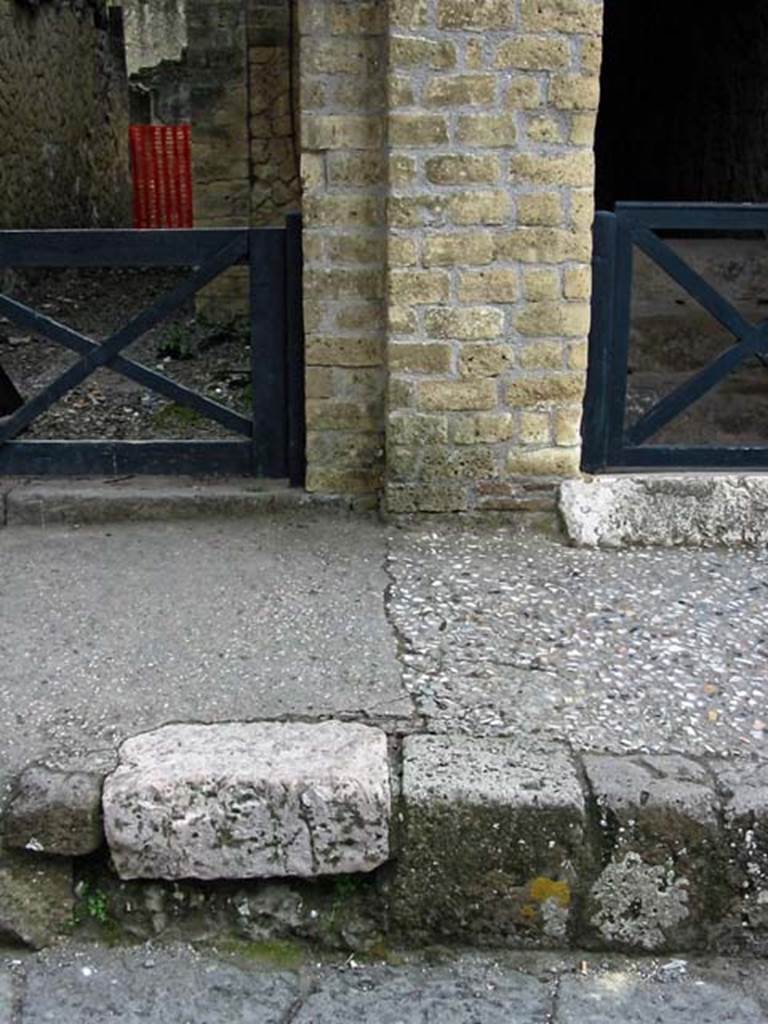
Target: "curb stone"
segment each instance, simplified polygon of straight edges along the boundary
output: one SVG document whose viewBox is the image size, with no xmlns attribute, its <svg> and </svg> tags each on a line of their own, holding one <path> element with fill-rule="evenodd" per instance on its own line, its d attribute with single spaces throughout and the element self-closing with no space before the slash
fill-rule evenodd
<svg viewBox="0 0 768 1024">
<path fill-rule="evenodd" d="M 736 768 L 727 762 L 714 762 L 712 766 L 724 804 L 723 823 L 728 859 L 728 890 L 733 894 L 730 915 L 732 930 L 743 936 L 746 927 L 754 934 L 768 935 L 768 763 L 754 763 Z"/>
<path fill-rule="evenodd" d="M 384 941 L 474 943 L 502 948 L 573 948 L 644 953 L 768 951 L 768 764 L 746 761 L 704 763 L 679 755 L 573 755 L 563 747 L 523 748 L 519 739 L 417 734 L 405 737 L 401 747 L 370 726 L 334 722 L 339 737 L 362 730 L 380 735 L 381 775 L 401 780 L 392 793 L 392 857 L 383 867 L 332 877 L 319 862 L 306 878 L 245 877 L 242 865 L 232 875 L 216 869 L 216 849 L 207 850 L 207 883 L 179 877 L 168 883 L 149 865 L 136 881 L 120 881 L 101 855 L 46 857 L 29 850 L 0 855 L 0 929 L 21 943 L 49 945 L 71 922 L 73 864 L 82 927 L 94 938 L 121 933 L 133 937 L 201 938 L 232 935 L 252 941 L 291 938 L 361 952 Z M 141 832 L 131 783 L 111 796 L 111 815 L 122 819 L 121 828 Z M 217 807 L 235 811 L 224 772 L 213 790 Z M 204 726 L 211 751 L 221 749 L 216 730 L 230 727 Z M 87 823 L 92 790 L 72 819 Z M 341 830 L 339 837 L 355 855 L 356 831 Z M 310 829 L 324 818 L 309 816 L 300 825 Z M 260 723 L 266 728 L 285 729 L 286 723 Z"/>
<path fill-rule="evenodd" d="M 678 755 L 633 757 L 585 756 L 584 767 L 597 806 L 604 867 L 590 890 L 586 909 L 585 936 L 587 943 L 651 951 L 662 948 L 695 949 L 705 942 L 709 923 L 717 919 L 723 910 L 718 894 L 727 861 L 718 819 L 718 801 L 711 775 L 696 762 Z"/>
<path fill-rule="evenodd" d="M 516 739 L 475 739 L 463 736 L 416 736 L 407 737 L 403 748 L 402 837 L 392 896 L 392 915 L 395 929 L 409 938 L 464 940 L 471 937 L 491 945 L 567 944 L 574 907 L 574 893 L 591 870 L 591 853 L 586 839 L 587 817 L 577 769 L 566 750 L 524 751 Z"/>
<path fill-rule="evenodd" d="M 7 847 L 60 856 L 80 856 L 95 852 L 103 844 L 103 834 L 101 809 L 102 779 L 100 774 L 93 772 L 59 770 L 43 766 L 31 766 L 20 774 L 12 791 L 6 812 L 4 836 Z"/>
</svg>

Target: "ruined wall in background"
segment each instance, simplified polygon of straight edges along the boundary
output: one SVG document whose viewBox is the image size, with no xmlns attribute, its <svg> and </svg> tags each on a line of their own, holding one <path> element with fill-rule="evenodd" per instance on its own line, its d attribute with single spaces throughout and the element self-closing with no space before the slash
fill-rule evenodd
<svg viewBox="0 0 768 1024">
<path fill-rule="evenodd" d="M 151 123 L 176 124 L 188 122 L 190 114 L 190 90 L 186 55 L 187 39 L 186 0 L 119 0 L 123 13 L 126 59 L 130 83 L 131 101 L 131 121 L 135 124 Z"/>
<path fill-rule="evenodd" d="M 131 226 L 128 142 L 128 90 L 121 38 L 102 3 L 67 0 L 31 5 L 14 0 L 0 0 L 0 228 Z"/>
<path fill-rule="evenodd" d="M 199 227 L 270 226 L 283 224 L 286 213 L 299 210 L 300 196 L 297 155 L 293 129 L 290 51 L 291 27 L 289 0 L 247 0 L 188 0 L 187 8 L 189 73 L 191 85 L 192 152 L 195 223 Z M 246 275 L 236 268 L 204 291 L 199 306 L 202 312 L 219 319 L 246 311 Z"/>
<path fill-rule="evenodd" d="M 120 0 L 120 5 L 123 9 L 124 28 L 126 43 L 126 64 L 130 76 L 144 68 L 154 67 L 164 61 L 179 61 L 187 44 L 186 11 L 186 0 Z"/>
</svg>

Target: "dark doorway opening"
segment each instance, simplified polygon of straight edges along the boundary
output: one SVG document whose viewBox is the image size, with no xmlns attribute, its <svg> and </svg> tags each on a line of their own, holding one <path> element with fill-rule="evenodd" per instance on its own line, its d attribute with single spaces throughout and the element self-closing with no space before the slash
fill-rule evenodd
<svg viewBox="0 0 768 1024">
<path fill-rule="evenodd" d="M 604 49 L 596 140 L 596 207 L 602 212 L 596 245 L 596 297 L 590 365 L 590 394 L 601 394 L 607 411 L 603 420 L 588 409 L 587 420 L 601 430 L 613 415 L 610 431 L 612 454 L 601 458 L 614 466 L 768 466 L 768 286 L 768 4 L 763 0 L 737 0 L 733 3 L 703 4 L 698 0 L 605 0 Z M 613 375 L 595 389 L 601 357 Z M 611 269 L 600 280 L 600 258 Z"/>
<path fill-rule="evenodd" d="M 763 0 L 737 0 L 733 3 L 702 4 L 700 0 L 605 0 L 604 55 L 601 82 L 602 95 L 596 134 L 597 209 L 612 209 L 617 200 L 709 202 L 768 202 L 768 4 Z"/>
</svg>

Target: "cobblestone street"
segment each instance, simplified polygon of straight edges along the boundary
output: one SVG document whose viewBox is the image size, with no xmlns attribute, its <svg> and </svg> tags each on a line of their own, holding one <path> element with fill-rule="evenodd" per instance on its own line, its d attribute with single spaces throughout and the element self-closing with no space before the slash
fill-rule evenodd
<svg viewBox="0 0 768 1024">
<path fill-rule="evenodd" d="M 450 954 L 436 949 L 429 958 L 389 956 L 393 964 L 356 962 L 353 958 L 320 965 L 288 946 L 248 947 L 227 955 L 180 946 L 147 946 L 113 951 L 90 947 L 70 947 L 51 954 L 5 957 L 0 960 L 0 1024 L 104 1024 L 163 1024 L 171 1019 L 183 1024 L 396 1024 L 617 1024 L 761 1024 L 768 1019 L 768 980 L 761 966 L 752 962 L 606 959 L 591 956 Z"/>
</svg>

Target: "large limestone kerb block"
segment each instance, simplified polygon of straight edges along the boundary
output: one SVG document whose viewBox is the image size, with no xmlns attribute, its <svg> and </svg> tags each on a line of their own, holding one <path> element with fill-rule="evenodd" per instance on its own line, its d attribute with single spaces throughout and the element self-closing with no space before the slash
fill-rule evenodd
<svg viewBox="0 0 768 1024">
<path fill-rule="evenodd" d="M 327 722 L 316 724 L 259 723 L 212 725 L 170 725 L 129 740 L 121 747 L 119 767 L 106 779 L 103 798 L 105 830 L 115 869 L 122 878 L 213 879 L 267 877 L 304 877 L 370 871 L 388 859 L 391 799 L 386 735 L 378 729 L 350 723 Z"/>
</svg>

